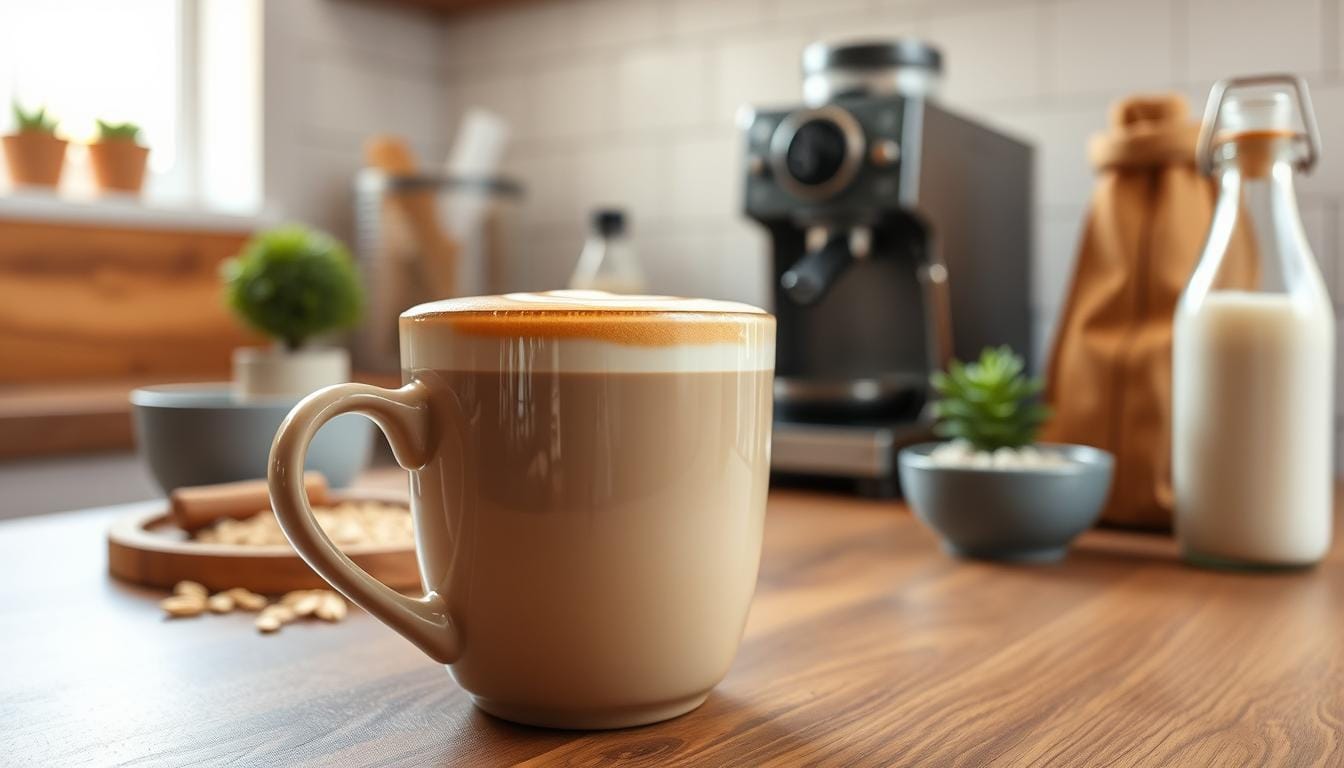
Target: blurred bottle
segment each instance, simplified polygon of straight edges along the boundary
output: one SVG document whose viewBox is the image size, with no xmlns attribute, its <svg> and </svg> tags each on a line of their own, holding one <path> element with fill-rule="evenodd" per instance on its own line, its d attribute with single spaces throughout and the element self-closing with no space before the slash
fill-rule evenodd
<svg viewBox="0 0 1344 768">
<path fill-rule="evenodd" d="M 1316 562 L 1327 552 L 1331 540 L 1334 324 L 1331 301 L 1305 235 L 1294 192 L 1295 176 L 1313 165 L 1320 147 L 1305 84 L 1298 78 L 1263 76 L 1218 83 L 1211 96 L 1200 158 L 1218 179 L 1220 191 L 1205 249 L 1178 305 L 1174 325 L 1173 473 L 1177 535 L 1186 559 L 1199 564 L 1242 567 L 1297 566 Z M 1244 247 L 1257 255 L 1251 275 L 1226 255 Z M 1303 127 L 1294 118 L 1292 92 L 1297 92 Z"/>
<path fill-rule="evenodd" d="M 570 289 L 595 290 L 626 294 L 638 294 L 646 291 L 646 282 L 632 244 L 627 235 L 624 211 L 616 209 L 598 209 L 592 213 L 591 230 L 569 284 Z"/>
</svg>

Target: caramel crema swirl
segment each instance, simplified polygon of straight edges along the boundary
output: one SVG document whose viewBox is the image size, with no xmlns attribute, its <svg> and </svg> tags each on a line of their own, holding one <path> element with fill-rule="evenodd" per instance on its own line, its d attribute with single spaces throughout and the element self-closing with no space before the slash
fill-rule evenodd
<svg viewBox="0 0 1344 768">
<path fill-rule="evenodd" d="M 401 315 L 402 360 L 406 368 L 492 368 L 501 365 L 501 354 L 527 354 L 531 365 L 577 370 L 629 370 L 634 371 L 759 369 L 773 367 L 775 318 L 759 308 L 734 302 L 661 296 L 628 296 L 589 291 L 555 291 L 450 299 L 415 306 Z"/>
</svg>

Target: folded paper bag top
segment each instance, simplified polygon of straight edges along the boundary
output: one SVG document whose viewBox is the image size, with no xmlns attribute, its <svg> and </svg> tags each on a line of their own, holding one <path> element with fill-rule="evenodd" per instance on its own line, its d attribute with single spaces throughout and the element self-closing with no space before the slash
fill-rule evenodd
<svg viewBox="0 0 1344 768">
<path fill-rule="evenodd" d="M 1091 164 L 1099 172 L 1114 168 L 1148 168 L 1172 165 L 1193 165 L 1200 124 L 1191 121 L 1188 105 L 1178 94 L 1131 97 L 1114 104 L 1110 111 L 1110 130 L 1094 135 L 1089 142 L 1088 153 Z"/>
</svg>

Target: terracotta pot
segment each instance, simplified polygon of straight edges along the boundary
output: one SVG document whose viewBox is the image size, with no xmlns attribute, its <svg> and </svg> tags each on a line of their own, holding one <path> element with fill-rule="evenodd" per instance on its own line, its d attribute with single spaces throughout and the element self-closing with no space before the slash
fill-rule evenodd
<svg viewBox="0 0 1344 768">
<path fill-rule="evenodd" d="M 15 185 L 24 185 L 54 187 L 58 184 L 64 164 L 67 141 L 41 131 L 27 131 L 3 137 L 3 147 L 11 179 Z"/>
<path fill-rule="evenodd" d="M 138 193 L 142 188 L 149 149 L 139 145 L 130 140 L 110 140 L 88 144 L 89 156 L 96 186 L 101 190 Z"/>
</svg>

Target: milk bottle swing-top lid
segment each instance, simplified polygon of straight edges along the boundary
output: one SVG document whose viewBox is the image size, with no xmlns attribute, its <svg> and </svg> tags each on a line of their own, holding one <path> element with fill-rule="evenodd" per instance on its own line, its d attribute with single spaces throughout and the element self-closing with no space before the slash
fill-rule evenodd
<svg viewBox="0 0 1344 768">
<path fill-rule="evenodd" d="M 1227 157 L 1228 144 L 1247 134 L 1279 134 L 1301 145 L 1296 164 L 1298 172 L 1309 173 L 1320 157 L 1320 138 L 1308 89 L 1302 77 L 1285 74 L 1271 74 L 1227 79 L 1218 82 L 1212 88 L 1206 108 L 1197 145 L 1196 158 L 1203 173 L 1212 174 L 1219 158 Z M 1295 94 L 1297 103 L 1295 110 L 1292 98 Z M 1300 123 L 1295 117 L 1295 112 L 1300 113 Z"/>
</svg>

